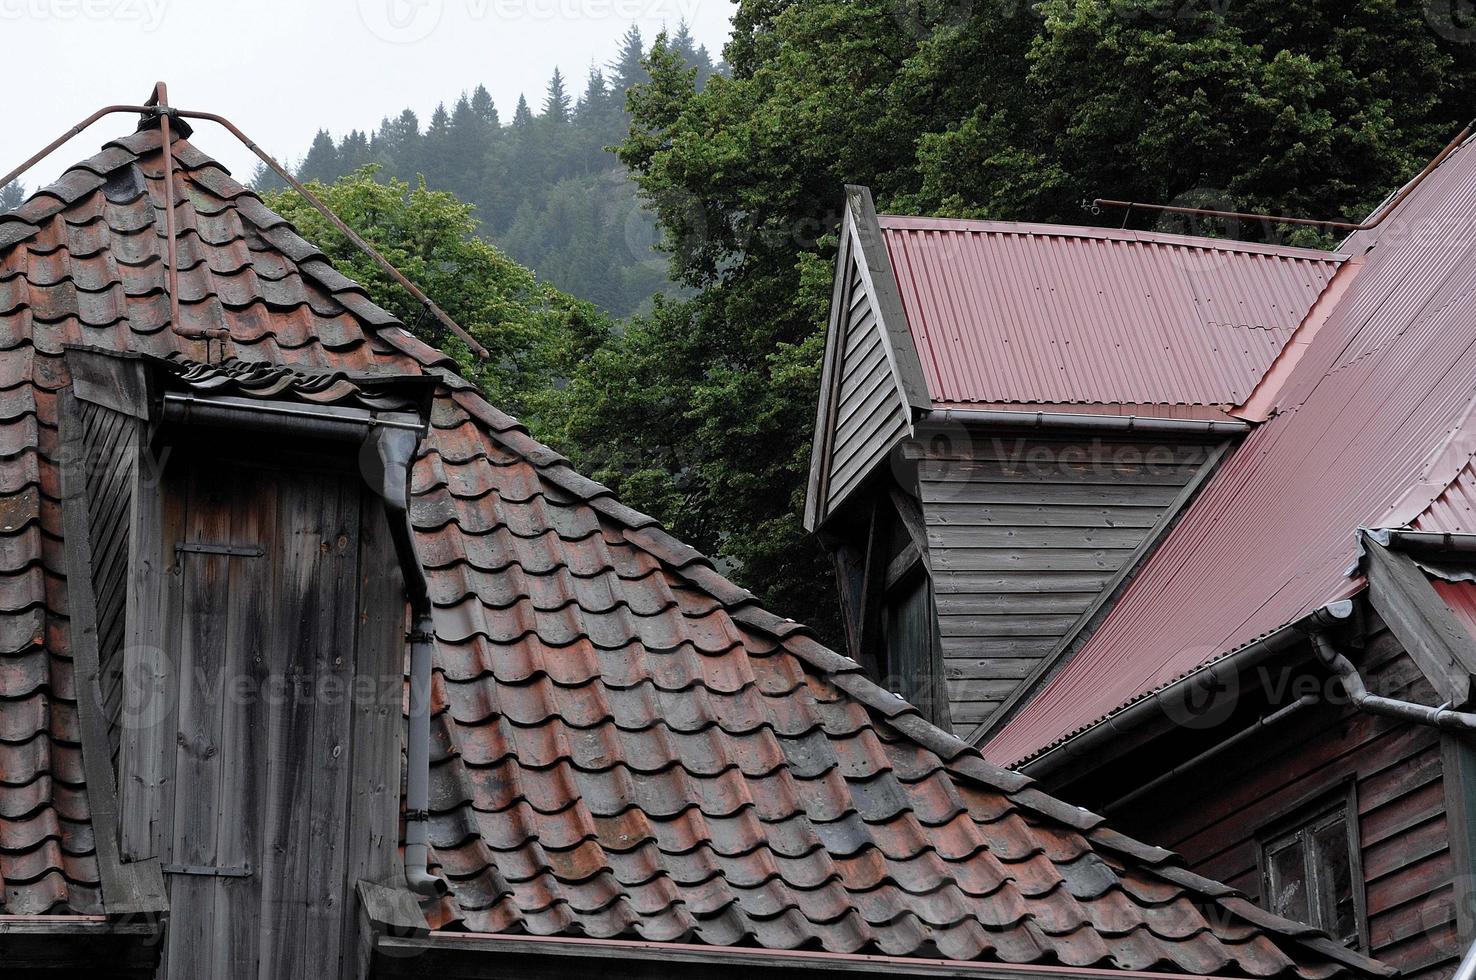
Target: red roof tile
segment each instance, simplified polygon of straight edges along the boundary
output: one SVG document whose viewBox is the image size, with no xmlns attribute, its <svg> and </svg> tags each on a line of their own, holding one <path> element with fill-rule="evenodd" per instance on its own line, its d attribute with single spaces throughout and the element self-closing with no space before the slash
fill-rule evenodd
<svg viewBox="0 0 1476 980">
<path fill-rule="evenodd" d="M 1248 396 L 1344 260 L 1339 254 L 1176 235 L 1052 225 L 885 216 L 879 219 L 931 400 L 940 407 L 984 402 L 1197 405 L 1236 405 Z"/>
<path fill-rule="evenodd" d="M 1345 247 L 1367 258 L 1278 391 L 1279 414 L 1253 432 L 1215 476 L 1149 560 L 1081 651 L 985 748 L 988 758 L 1012 764 L 1097 723 L 1120 707 L 1360 586 L 1345 574 L 1355 558 L 1357 528 L 1416 526 L 1423 530 L 1472 531 L 1472 454 L 1476 449 L 1476 318 L 1470 314 L 1476 279 L 1476 154 L 1466 145 L 1444 162 L 1374 233 L 1359 233 Z"/>
<path fill-rule="evenodd" d="M 231 330 L 230 356 L 309 371 L 439 373 L 432 427 L 414 471 L 412 512 L 437 609 L 431 832 L 435 864 L 451 893 L 429 911 L 435 927 L 469 930 L 672 940 L 1237 975 L 1318 978 L 1379 968 L 1302 927 L 1254 909 L 1225 887 L 1180 870 L 1173 855 L 1112 833 L 1099 818 L 1038 793 L 1028 780 L 990 765 L 789 621 L 765 612 L 694 551 L 619 503 L 448 371 L 450 360 L 411 338 L 285 224 L 183 140 L 177 207 L 185 242 L 181 291 L 185 316 Z M 62 344 L 200 357 L 203 349 L 164 328 L 158 136 L 143 133 L 115 143 L 0 222 L 0 340 L 5 421 L 0 426 L 0 862 L 5 912 L 96 911 L 101 907 L 75 725 L 54 461 L 58 449 L 54 392 L 68 383 Z"/>
</svg>

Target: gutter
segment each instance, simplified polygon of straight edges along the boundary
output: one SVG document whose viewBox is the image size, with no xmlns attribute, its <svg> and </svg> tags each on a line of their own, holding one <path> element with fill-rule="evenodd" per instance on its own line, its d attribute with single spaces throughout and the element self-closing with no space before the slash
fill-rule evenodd
<svg viewBox="0 0 1476 980">
<path fill-rule="evenodd" d="M 1291 648 L 1308 635 L 1350 618 L 1355 610 L 1351 598 L 1332 602 L 1293 622 L 1223 657 L 1200 666 L 1183 677 L 1118 710 L 1093 726 L 1080 732 L 1015 768 L 1036 779 L 1042 779 L 1054 773 L 1070 762 L 1093 754 L 1107 743 L 1142 727 L 1149 722 L 1177 711 L 1194 711 L 1191 699 L 1196 695 L 1213 694 L 1232 678 Z"/>
<path fill-rule="evenodd" d="M 1034 429 L 1075 429 L 1091 431 L 1130 432 L 1195 435 L 1222 435 L 1244 433 L 1251 427 L 1248 422 L 1233 419 L 1207 420 L 1060 412 L 971 409 L 928 409 L 919 414 L 919 422 L 972 424 Z"/>
<path fill-rule="evenodd" d="M 1398 529 L 1363 529 L 1363 533 L 1384 546 L 1396 550 L 1476 556 L 1476 534 L 1421 531 Z"/>
<path fill-rule="evenodd" d="M 475 933 L 433 933 L 423 936 L 401 937 L 379 934 L 374 947 L 383 959 L 379 970 L 392 975 L 420 975 L 458 962 L 458 975 L 507 979 L 522 976 L 550 976 L 550 960 L 570 960 L 563 969 L 570 974 L 580 968 L 590 975 L 631 974 L 658 976 L 686 975 L 695 969 L 709 976 L 728 972 L 767 976 L 778 970 L 824 975 L 854 973 L 891 977 L 975 977 L 981 980 L 1202 980 L 1199 975 L 1111 969 L 892 956 L 624 940 Z M 475 956 L 486 970 L 465 971 L 465 959 Z M 406 965 L 404 974 L 384 969 L 397 963 Z M 614 964 L 628 964 L 631 970 L 614 970 Z"/>
<path fill-rule="evenodd" d="M 1258 719 L 1249 726 L 1147 782 L 1125 795 L 1098 808 L 1098 812 L 1105 815 L 1147 795 L 1178 777 L 1199 767 L 1272 726 L 1320 701 L 1316 695 L 1303 695 L 1296 701 Z"/>
</svg>

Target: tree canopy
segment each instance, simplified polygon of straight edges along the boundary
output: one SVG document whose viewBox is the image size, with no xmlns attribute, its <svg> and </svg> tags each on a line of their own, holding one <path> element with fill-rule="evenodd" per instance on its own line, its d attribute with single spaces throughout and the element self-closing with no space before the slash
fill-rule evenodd
<svg viewBox="0 0 1476 980">
<path fill-rule="evenodd" d="M 562 441 L 581 463 L 616 485 L 628 502 L 670 520 L 680 534 L 731 562 L 739 579 L 784 613 L 824 627 L 834 622 L 834 592 L 826 561 L 800 524 L 837 225 L 845 182 L 870 184 L 882 208 L 911 213 L 1082 223 L 1122 221 L 1084 209 L 1092 197 L 1211 201 L 1241 209 L 1357 219 L 1419 168 L 1471 115 L 1476 50 L 1431 28 L 1418 6 L 1392 0 L 1204 3 L 1175 0 L 1004 0 L 740 0 L 725 57 L 733 73 L 698 87 L 695 69 L 662 42 L 644 60 L 650 79 L 628 97 L 632 124 L 619 152 L 660 224 L 674 277 L 696 295 L 659 304 L 580 365 L 569 385 Z M 1169 229 L 1266 237 L 1306 244 L 1329 243 L 1306 228 Z M 1128 218 L 1138 227 L 1155 220 L 1140 211 Z"/>
<path fill-rule="evenodd" d="M 477 209 L 478 233 L 547 281 L 592 302 L 613 315 L 623 316 L 648 306 L 654 293 L 672 289 L 663 259 L 651 246 L 657 238 L 654 222 L 636 196 L 633 184 L 609 147 L 623 139 L 630 123 L 624 107 L 627 89 L 648 79 L 643 61 L 648 47 L 634 25 L 621 39 L 608 73 L 592 65 L 581 89 L 556 67 L 539 100 L 520 96 L 505 127 L 492 97 L 483 85 L 435 108 L 425 124 L 410 108 L 385 118 L 371 134 L 354 130 L 339 139 L 321 129 L 295 170 L 299 179 L 331 182 L 373 163 L 381 175 L 414 184 L 423 176 L 431 189 L 449 191 Z M 674 47 L 703 81 L 719 69 L 683 24 Z M 280 189 L 283 185 L 270 171 L 259 168 L 253 183 L 258 190 Z"/>
<path fill-rule="evenodd" d="M 460 339 L 450 334 L 415 300 L 293 190 L 267 192 L 265 201 L 326 253 L 340 271 L 367 287 L 371 295 L 419 336 L 455 356 L 465 376 L 478 382 L 492 400 L 539 430 L 548 395 L 576 363 L 607 337 L 610 321 L 590 304 L 564 294 L 477 237 L 473 209 L 450 194 L 395 180 L 382 181 L 370 166 L 332 184 L 310 183 L 308 188 L 439 304 L 458 323 L 493 354 L 489 360 L 478 360 Z"/>
</svg>

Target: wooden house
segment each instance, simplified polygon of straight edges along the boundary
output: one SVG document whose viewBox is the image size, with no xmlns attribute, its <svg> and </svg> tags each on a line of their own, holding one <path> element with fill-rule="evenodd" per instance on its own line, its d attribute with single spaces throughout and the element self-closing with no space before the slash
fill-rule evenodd
<svg viewBox="0 0 1476 980">
<path fill-rule="evenodd" d="M 985 758 L 792 621 L 768 612 L 697 553 L 578 473 L 460 378 L 454 360 L 418 340 L 189 140 L 179 117 L 155 111 L 137 133 L 113 142 L 0 220 L 0 976 L 220 977 L 543 977 L 590 971 L 606 977 L 853 975 L 976 976 L 997 980 L 1102 980 L 1115 974 L 1309 979 L 1389 977 L 1392 971 L 1301 923 L 1275 915 Z"/>
<path fill-rule="evenodd" d="M 1065 799 L 1103 813 L 1127 830 L 1180 852 L 1194 870 L 1238 888 L 1270 911 L 1307 921 L 1414 977 L 1447 976 L 1476 936 L 1472 747 L 1476 729 L 1476 522 L 1472 424 L 1476 395 L 1476 234 L 1476 149 L 1457 144 L 1331 253 L 1130 231 L 876 216 L 865 191 L 852 188 L 837 273 L 807 516 L 835 553 L 852 653 L 889 688 L 918 696 L 937 724 Z"/>
</svg>

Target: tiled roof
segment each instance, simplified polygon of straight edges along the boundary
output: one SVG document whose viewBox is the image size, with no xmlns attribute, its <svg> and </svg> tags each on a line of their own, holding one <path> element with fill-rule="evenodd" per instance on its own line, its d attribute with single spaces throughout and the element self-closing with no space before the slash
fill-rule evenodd
<svg viewBox="0 0 1476 980">
<path fill-rule="evenodd" d="M 1449 157 L 1373 231 L 1359 233 L 1344 246 L 1365 260 L 1274 396 L 1279 414 L 1256 429 L 1225 463 L 1158 547 L 1081 650 L 986 746 L 986 755 L 1000 763 L 1015 764 L 1101 722 L 1125 705 L 1361 586 L 1345 574 L 1354 561 L 1359 527 L 1414 527 L 1429 531 L 1471 531 L 1476 437 L 1476 320 L 1470 303 L 1476 294 L 1476 152 L 1469 143 Z"/>
<path fill-rule="evenodd" d="M 696 553 L 583 477 L 447 370 L 450 360 L 413 339 L 284 223 L 185 141 L 177 142 L 183 317 L 231 330 L 230 357 L 306 370 L 441 375 L 430 431 L 414 471 L 412 514 L 436 605 L 435 738 L 431 829 L 435 863 L 451 893 L 428 911 L 436 928 L 651 939 L 1260 976 L 1320 977 L 1380 969 L 1306 928 L 1260 912 L 1228 889 L 1179 869 L 1173 855 L 1114 834 L 1099 818 L 1043 795 L 1024 778 L 992 766 L 790 622 L 767 613 Z M 144 133 L 112 144 L 0 223 L 0 406 L 0 864 L 6 913 L 97 911 L 100 901 L 76 729 L 56 482 L 56 392 L 67 384 L 63 344 L 201 358 L 204 347 L 166 329 L 158 136 Z"/>
<path fill-rule="evenodd" d="M 1311 250 L 1250 244 L 1229 240 L 1100 228 L 882 215 L 879 220 L 929 395 L 935 406 L 965 407 L 984 402 L 1043 404 L 1237 405 L 1247 398 L 1338 269 L 1345 256 Z"/>
<path fill-rule="evenodd" d="M 169 380 L 170 387 L 196 394 L 216 396 L 224 395 L 338 406 L 377 411 L 415 411 L 418 401 L 411 392 L 406 392 L 400 378 L 368 375 L 354 375 L 341 371 L 303 371 L 283 365 L 247 361 L 234 357 L 215 364 L 199 361 L 177 353 L 155 361 Z"/>
</svg>

